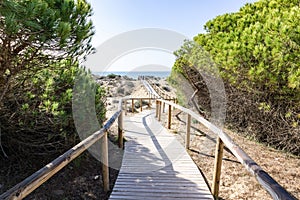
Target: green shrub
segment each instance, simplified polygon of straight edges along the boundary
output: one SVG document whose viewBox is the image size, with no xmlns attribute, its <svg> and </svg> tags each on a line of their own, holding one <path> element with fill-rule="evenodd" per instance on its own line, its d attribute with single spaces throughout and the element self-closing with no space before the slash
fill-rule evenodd
<svg viewBox="0 0 300 200">
<path fill-rule="evenodd" d="M 181 74 L 188 79 L 195 89 L 203 90 L 203 85 L 195 84 L 203 79 L 200 74 L 192 76 L 187 71 L 209 66 L 211 59 L 215 62 L 225 83 L 228 103 L 227 120 L 232 127 L 249 134 L 253 137 L 272 146 L 300 155 L 300 139 L 299 135 L 300 127 L 300 68 L 299 64 L 300 58 L 300 20 L 300 12 L 299 1 L 261 0 L 252 4 L 247 4 L 237 12 L 219 16 L 207 22 L 205 26 L 207 33 L 203 33 L 196 36 L 193 41 L 187 41 L 175 54 L 177 58 L 172 70 L 172 76 L 177 73 Z M 198 102 L 204 105 L 207 100 Z"/>
<path fill-rule="evenodd" d="M 116 74 L 110 73 L 112 74 L 108 74 L 107 77 L 111 79 L 114 79 L 118 76 Z"/>
<path fill-rule="evenodd" d="M 65 60 L 51 65 L 51 67 L 38 71 L 29 78 L 24 74 L 16 81 L 19 83 L 13 93 L 9 93 L 5 99 L 4 104 L 0 111 L 1 113 L 1 120 L 2 140 L 2 144 L 9 153 L 21 153 L 27 155 L 37 155 L 41 152 L 50 156 L 66 150 L 75 144 L 79 138 L 76 131 L 73 119 L 72 110 L 72 105 L 73 89 L 77 75 L 80 74 L 87 79 L 87 85 L 96 91 L 95 101 L 95 105 L 91 105 L 95 108 L 100 125 L 105 118 L 105 91 L 90 78 L 90 73 L 86 71 L 77 64 L 67 60 Z M 82 95 L 84 95 L 84 89 Z"/>
</svg>

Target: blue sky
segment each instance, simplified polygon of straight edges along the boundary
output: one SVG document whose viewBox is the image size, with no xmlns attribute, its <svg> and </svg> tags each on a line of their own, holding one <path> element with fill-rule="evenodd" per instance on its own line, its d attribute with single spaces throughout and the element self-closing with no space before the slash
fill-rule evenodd
<svg viewBox="0 0 300 200">
<path fill-rule="evenodd" d="M 128 31 L 146 28 L 157 28 L 171 30 L 179 33 L 191 40 L 196 34 L 204 32 L 203 25 L 209 20 L 219 15 L 232 12 L 236 12 L 241 7 L 247 3 L 256 2 L 253 0 L 230 0 L 224 1 L 218 0 L 88 0 L 92 5 L 94 14 L 92 18 L 95 28 L 96 34 L 93 39 L 92 43 L 96 47 L 102 44 L 111 38 Z M 145 65 L 158 64 L 171 68 L 175 58 L 173 55 L 169 53 L 150 50 L 135 52 L 119 58 L 112 63 L 110 68 L 105 70 L 114 71 L 127 71 Z M 93 71 L 98 71 L 94 66 L 88 66 Z"/>
</svg>

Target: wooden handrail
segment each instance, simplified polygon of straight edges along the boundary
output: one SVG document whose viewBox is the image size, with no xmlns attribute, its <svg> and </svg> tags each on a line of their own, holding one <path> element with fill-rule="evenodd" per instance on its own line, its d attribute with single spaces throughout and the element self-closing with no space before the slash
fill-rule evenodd
<svg viewBox="0 0 300 200">
<path fill-rule="evenodd" d="M 33 174 L 4 193 L 0 195 L 0 199 L 15 199 L 13 200 L 22 199 L 33 191 L 59 171 L 82 153 L 92 145 L 99 140 L 104 137 L 102 152 L 103 164 L 103 180 L 104 190 L 107 191 L 109 190 L 109 178 L 108 165 L 107 160 L 108 162 L 107 135 L 107 131 L 119 116 L 121 114 L 121 110 L 118 110 L 107 122 L 99 131 L 97 131 L 90 136 L 85 139 L 45 166 Z"/>
<path fill-rule="evenodd" d="M 156 90 L 154 90 L 150 83 L 147 81 L 143 79 L 141 79 L 142 82 L 144 86 L 151 96 L 152 97 L 153 96 L 159 98 L 161 98 L 159 94 L 158 94 Z"/>
<path fill-rule="evenodd" d="M 217 148 L 221 148 L 215 152 L 220 152 L 220 155 L 216 155 L 216 159 L 221 160 L 220 158 L 222 154 L 222 148 L 223 143 L 233 154 L 238 160 L 247 170 L 249 172 L 253 175 L 261 186 L 271 195 L 273 199 L 280 200 L 293 200 L 297 199 L 289 193 L 278 183 L 266 172 L 248 155 L 235 143 L 233 141 L 229 136 L 216 126 L 194 112 L 186 108 L 172 102 L 160 99 L 157 99 L 158 104 L 164 103 L 168 105 L 172 106 L 186 113 L 194 119 L 201 123 L 214 133 L 219 137 L 220 141 L 217 146 Z M 218 186 L 216 182 L 219 181 L 218 177 L 214 178 L 215 182 L 213 187 L 215 191 L 218 191 Z M 221 166 L 219 162 L 216 162 L 217 168 L 215 174 L 220 174 Z M 161 112 L 157 112 L 158 114 L 158 119 L 160 119 Z M 217 195 L 212 194 L 217 198 Z"/>
<path fill-rule="evenodd" d="M 131 97 L 124 97 L 119 102 L 118 109 L 102 128 L 72 148 L 30 176 L 4 193 L 0 195 L 0 199 L 22 199 L 25 197 L 54 175 L 97 141 L 104 137 L 106 138 L 102 142 L 102 146 L 103 170 L 103 184 L 105 192 L 109 190 L 108 152 L 107 137 L 107 131 L 118 118 L 118 124 L 119 146 L 123 148 L 123 107 L 123 103 L 124 101 L 126 106 L 126 100 L 137 100 L 142 101 L 143 99 L 150 100 L 156 100 L 156 114 L 158 119 L 161 119 L 162 111 L 162 103 L 169 105 L 169 114 L 170 116 L 172 106 L 188 114 L 187 123 L 187 132 L 190 132 L 190 127 L 191 117 L 204 125 L 218 136 L 218 143 L 216 152 L 222 152 L 222 148 L 223 143 L 245 167 L 269 193 L 276 200 L 293 200 L 297 199 L 290 194 L 269 175 L 236 144 L 232 140 L 229 136 L 216 126 L 194 112 L 177 104 L 159 98 Z M 222 161 L 222 154 L 216 156 L 217 160 L 215 174 L 220 174 L 220 165 L 219 161 Z M 218 187 L 217 183 L 213 183 L 214 190 L 218 191 Z M 171 125 L 171 119 L 168 115 L 168 124 Z M 185 148 L 189 148 L 188 141 Z M 218 177 L 213 180 L 219 181 Z M 185 138 L 189 139 L 189 135 Z M 215 195 L 216 198 L 219 198 Z"/>
<path fill-rule="evenodd" d="M 164 99 L 167 100 L 174 100 L 174 102 L 176 98 L 171 98 L 173 97 L 169 95 L 163 90 L 155 84 L 146 80 L 143 80 L 143 83 L 148 91 L 154 93 L 151 90 L 153 89 L 157 93 L 159 97 Z M 148 83 L 152 88 L 150 90 L 147 86 Z M 155 93 L 154 95 L 156 95 Z"/>
<path fill-rule="evenodd" d="M 80 155 L 92 145 L 103 137 L 101 152 L 101 155 L 103 167 L 102 171 L 103 175 L 103 183 L 104 191 L 109 191 L 109 181 L 108 158 L 107 131 L 118 118 L 118 139 L 119 147 L 123 149 L 123 110 L 122 106 L 124 101 L 131 100 L 140 100 L 138 101 L 146 100 L 150 99 L 145 97 L 126 97 L 119 100 L 118 109 L 114 114 L 105 124 L 99 131 L 97 131 L 82 141 L 48 164 L 7 191 L 0 195 L 0 199 L 16 199 L 16 200 L 25 198 L 29 194 L 49 179 L 55 174 L 68 164 L 74 159 Z M 149 98 L 152 100 L 153 100 L 158 98 Z"/>
</svg>

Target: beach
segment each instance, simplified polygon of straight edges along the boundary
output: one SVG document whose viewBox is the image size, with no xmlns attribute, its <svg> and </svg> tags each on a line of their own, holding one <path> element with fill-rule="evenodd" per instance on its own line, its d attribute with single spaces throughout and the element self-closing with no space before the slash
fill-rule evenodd
<svg viewBox="0 0 300 200">
<path fill-rule="evenodd" d="M 107 92 L 106 107 L 107 111 L 106 116 L 108 118 L 116 112 L 118 108 L 118 104 L 120 99 L 126 97 L 149 97 L 148 93 L 142 82 L 136 78 L 131 78 L 127 76 L 122 76 L 118 75 L 114 76 L 109 75 L 105 76 L 94 76 L 94 78 L 98 84 L 102 86 Z M 155 84 L 160 86 L 164 91 L 168 95 L 174 97 L 176 96 L 176 90 L 170 86 L 166 79 L 166 78 L 150 76 L 143 76 L 150 81 L 155 82 Z M 127 109 L 131 110 L 130 105 Z M 138 109 L 138 104 L 137 107 Z"/>
</svg>

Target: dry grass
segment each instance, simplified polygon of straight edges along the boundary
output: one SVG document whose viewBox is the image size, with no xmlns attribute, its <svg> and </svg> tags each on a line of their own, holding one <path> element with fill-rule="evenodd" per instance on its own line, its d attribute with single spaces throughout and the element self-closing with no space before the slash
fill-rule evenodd
<svg viewBox="0 0 300 200">
<path fill-rule="evenodd" d="M 281 185 L 289 192 L 297 198 L 300 199 L 300 159 L 294 156 L 263 145 L 243 137 L 229 130 L 225 130 L 225 132 L 254 160 Z M 253 176 L 246 170 L 244 166 L 240 164 L 234 156 L 226 151 L 225 151 L 223 158 L 225 159 L 222 163 L 222 169 L 220 193 L 220 198 L 225 199 L 272 199 L 270 195 L 261 187 Z M 205 176 L 210 186 L 211 186 L 213 177 L 214 155 L 214 149 L 215 143 L 211 144 L 205 135 L 209 131 L 203 126 L 194 122 L 191 132 L 191 145 L 189 153 L 202 172 Z M 179 113 L 178 109 L 172 112 L 172 127 L 171 132 L 177 135 L 180 140 L 184 143 L 185 129 L 185 114 L 175 115 Z M 167 114 L 163 114 L 162 121 L 166 127 L 167 121 Z"/>
</svg>

